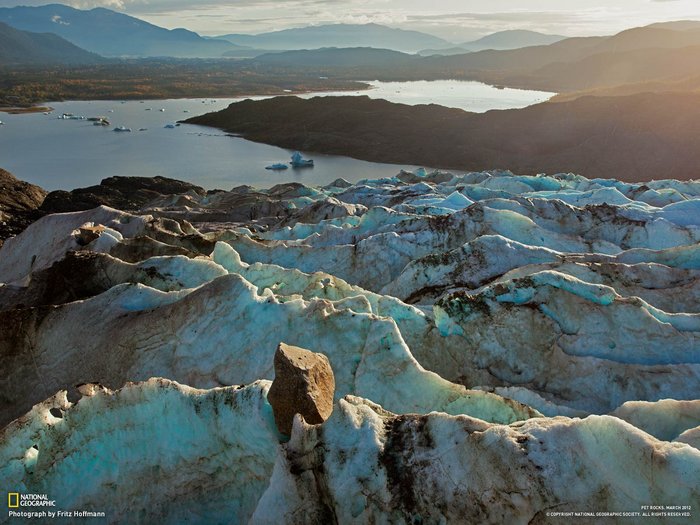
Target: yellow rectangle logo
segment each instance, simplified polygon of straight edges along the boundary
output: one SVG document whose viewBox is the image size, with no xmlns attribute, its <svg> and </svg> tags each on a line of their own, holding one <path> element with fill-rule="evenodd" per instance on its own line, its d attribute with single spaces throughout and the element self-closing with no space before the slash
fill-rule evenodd
<svg viewBox="0 0 700 525">
<path fill-rule="evenodd" d="M 8 508 L 18 508 L 19 506 L 19 493 L 8 493 Z"/>
</svg>

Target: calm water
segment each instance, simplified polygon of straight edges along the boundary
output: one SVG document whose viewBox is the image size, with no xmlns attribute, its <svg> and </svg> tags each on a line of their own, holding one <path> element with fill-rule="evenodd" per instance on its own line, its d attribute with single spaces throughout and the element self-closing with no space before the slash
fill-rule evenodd
<svg viewBox="0 0 700 525">
<path fill-rule="evenodd" d="M 413 169 L 415 167 L 366 162 L 345 157 L 306 154 L 316 162 L 315 168 L 274 172 L 263 169 L 268 164 L 288 161 L 292 151 L 228 136 L 216 129 L 184 124 L 168 130 L 165 125 L 199 114 L 222 109 L 239 99 L 221 99 L 215 100 L 181 99 L 142 102 L 84 101 L 49 104 L 56 110 L 49 115 L 39 114 L 12 115 L 0 113 L 0 166 L 19 177 L 48 189 L 69 189 L 96 184 L 105 177 L 117 175 L 153 176 L 158 175 L 190 181 L 205 187 L 228 189 L 244 183 L 266 188 L 277 183 L 294 180 L 308 184 L 326 184 L 339 177 L 352 181 L 396 175 L 401 168 Z M 374 83 L 374 90 L 358 93 L 410 104 L 429 102 L 474 110 L 509 107 L 523 107 L 547 98 L 551 94 L 514 90 L 501 90 L 473 82 L 440 81 L 436 82 Z M 89 117 L 106 116 L 112 125 L 102 128 L 84 120 L 63 120 L 56 118 L 64 112 Z M 115 125 L 132 128 L 132 133 L 113 132 Z"/>
<path fill-rule="evenodd" d="M 366 95 L 372 98 L 381 98 L 394 102 L 412 105 L 432 103 L 473 112 L 481 113 L 494 109 L 507 109 L 520 108 L 549 100 L 555 93 L 504 88 L 500 89 L 483 83 L 470 81 L 444 80 L 438 81 L 390 82 L 371 81 L 372 89 L 361 91 L 324 93 L 323 96 Z M 304 99 L 317 95 L 304 95 Z"/>
</svg>

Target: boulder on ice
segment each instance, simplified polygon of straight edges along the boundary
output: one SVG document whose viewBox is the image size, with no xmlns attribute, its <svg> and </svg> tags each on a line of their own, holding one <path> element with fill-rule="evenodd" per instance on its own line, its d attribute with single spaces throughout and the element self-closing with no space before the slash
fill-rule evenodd
<svg viewBox="0 0 700 525">
<path fill-rule="evenodd" d="M 306 422 L 312 424 L 321 424 L 332 414 L 335 388 L 335 380 L 329 360 L 325 355 L 282 343 L 278 347 L 274 358 L 275 378 L 268 394 L 268 399 L 273 408 L 276 423 L 280 432 L 286 435 L 290 435 L 295 414 L 301 414 Z"/>
</svg>

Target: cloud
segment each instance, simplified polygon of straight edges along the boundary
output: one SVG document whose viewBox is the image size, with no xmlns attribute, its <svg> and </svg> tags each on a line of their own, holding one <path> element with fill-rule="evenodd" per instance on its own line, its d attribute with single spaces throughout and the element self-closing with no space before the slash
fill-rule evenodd
<svg viewBox="0 0 700 525">
<path fill-rule="evenodd" d="M 503 29 L 528 29 L 550 33 L 571 35 L 609 34 L 632 26 L 671 19 L 700 17 L 700 0 L 617 0 L 613 2 L 602 0 L 492 0 L 487 3 L 480 0 L 437 0 L 430 2 L 423 0 L 136 0 L 63 0 L 66 4 L 83 9 L 105 7 L 123 12 L 165 27 L 185 27 L 204 34 L 221 34 L 227 32 L 253 33 L 315 24 L 334 23 L 374 23 L 424 31 L 458 42 Z M 44 5 L 52 0 L 0 0 L 0 6 L 29 5 Z M 485 7 L 490 12 L 478 12 Z"/>
<path fill-rule="evenodd" d="M 227 0 L 220 1 L 212 0 L 198 1 L 194 0 L 64 0 L 60 3 L 79 9 L 89 9 L 100 7 L 126 11 L 134 13 L 139 12 L 175 12 L 183 10 L 209 10 L 224 7 L 232 8 L 269 7 L 275 7 L 283 10 L 306 5 L 314 5 L 354 3 L 354 0 L 344 2 L 340 0 Z M 51 2 L 47 0 L 0 0 L 0 7 L 13 7 L 18 5 L 31 6 L 41 6 Z"/>
<path fill-rule="evenodd" d="M 62 17 L 58 15 L 54 15 L 51 19 L 52 22 L 57 24 L 59 25 L 63 25 L 67 26 L 70 25 L 70 22 L 65 22 L 67 21 L 62 20 Z"/>
<path fill-rule="evenodd" d="M 259 9 L 276 9 L 283 11 L 334 4 L 338 5 L 347 4 L 366 4 L 364 0 L 258 0 L 225 0 L 221 1 L 211 0 L 198 1 L 194 0 L 68 0 L 64 3 L 77 8 L 86 9 L 97 7 L 104 7 L 122 10 L 132 13 L 169 13 L 183 11 L 199 11 L 228 9 L 239 10 L 254 8 Z"/>
<path fill-rule="evenodd" d="M 512 29 L 526 29 L 553 34 L 575 35 L 586 34 L 603 34 L 613 32 L 607 28 L 605 22 L 614 18 L 608 8 L 590 8 L 574 11 L 569 10 L 549 11 L 528 11 L 524 10 L 480 13 L 472 12 L 441 14 L 429 14 L 409 15 L 403 25 L 434 33 L 453 40 L 466 37 L 480 36 L 497 31 Z"/>
</svg>

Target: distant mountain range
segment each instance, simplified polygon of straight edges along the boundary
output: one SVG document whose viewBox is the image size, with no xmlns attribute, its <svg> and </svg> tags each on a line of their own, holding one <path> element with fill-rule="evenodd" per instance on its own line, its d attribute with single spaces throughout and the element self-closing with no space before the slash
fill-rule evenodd
<svg viewBox="0 0 700 525">
<path fill-rule="evenodd" d="M 193 32 L 183 29 L 168 30 L 133 17 L 102 8 L 98 8 L 85 11 L 58 4 L 36 7 L 26 7 L 0 8 L 0 21 L 17 29 L 41 33 L 54 33 L 68 41 L 86 50 L 105 56 L 133 56 L 137 57 L 164 56 L 187 58 L 202 57 L 202 58 L 221 57 L 226 51 L 235 51 L 238 47 L 227 41 L 206 39 Z"/>
<path fill-rule="evenodd" d="M 511 50 L 487 50 L 458 55 L 425 57 L 392 51 L 366 48 L 328 48 L 266 54 L 250 60 L 258 74 L 264 71 L 260 66 L 270 66 L 270 74 L 286 69 L 291 72 L 349 80 L 364 78 L 391 81 L 450 79 L 477 80 L 491 84 L 562 93 L 557 100 L 570 99 L 587 91 L 599 95 L 625 95 L 639 92 L 684 91 L 700 89 L 700 23 L 683 22 L 643 27 L 627 30 L 612 36 L 600 37 L 568 38 L 549 45 L 527 47 Z"/>
<path fill-rule="evenodd" d="M 692 49 L 700 46 L 700 24 L 694 29 L 690 29 L 674 30 L 672 23 L 661 27 L 657 25 L 631 29 L 608 37 L 569 38 L 550 45 L 500 51 L 490 50 L 455 56 L 433 57 L 423 68 L 435 74 L 439 71 L 461 71 L 465 76 L 484 81 L 518 87 L 559 91 L 577 91 L 664 79 L 678 79 L 700 74 L 700 49 Z"/>
<path fill-rule="evenodd" d="M 442 49 L 426 49 L 419 52 L 422 56 L 441 55 L 452 55 L 461 54 L 489 49 L 498 50 L 507 50 L 533 46 L 549 45 L 567 38 L 566 36 L 545 34 L 537 32 L 525 30 L 507 30 L 494 33 L 483 37 L 477 40 Z"/>
<path fill-rule="evenodd" d="M 312 68 L 316 67 L 325 68 L 377 68 L 394 67 L 416 63 L 420 58 L 413 55 L 386 49 L 378 49 L 367 47 L 343 48 L 330 47 L 311 50 L 295 50 L 269 53 L 255 57 L 252 62 L 271 66 L 298 67 Z"/>
<path fill-rule="evenodd" d="M 527 30 L 507 30 L 491 34 L 474 41 L 468 42 L 460 45 L 459 47 L 463 47 L 471 51 L 477 51 L 487 49 L 491 49 L 502 50 L 541 45 L 548 45 L 566 39 L 567 36 L 546 34 Z"/>
<path fill-rule="evenodd" d="M 61 64 L 91 64 L 105 61 L 102 57 L 84 50 L 54 34 L 46 33 L 36 33 L 18 30 L 0 22 L 0 65 L 38 65 Z"/>
<path fill-rule="evenodd" d="M 277 50 L 315 49 L 329 47 L 371 47 L 413 53 L 426 48 L 442 48 L 454 45 L 445 40 L 422 32 L 392 28 L 376 24 L 331 24 L 290 29 L 254 35 L 238 34 L 223 35 L 215 38 L 239 45 L 258 49 Z"/>
<path fill-rule="evenodd" d="M 654 24 L 624 31 L 612 36 L 567 38 L 528 31 L 502 31 L 463 45 L 469 52 L 435 36 L 372 24 L 358 25 L 338 24 L 292 29 L 257 35 L 227 35 L 235 43 L 215 38 L 205 38 L 184 29 L 167 30 L 129 16 L 105 9 L 79 10 L 57 4 L 40 7 L 0 8 L 0 21 L 28 34 L 10 32 L 8 27 L 0 28 L 0 59 L 2 64 L 71 63 L 89 63 L 99 59 L 87 51 L 107 56 L 150 56 L 219 58 L 223 56 L 253 59 L 225 62 L 201 67 L 235 69 L 247 79 L 290 75 L 297 79 L 322 79 L 332 82 L 372 78 L 386 81 L 452 79 L 476 80 L 496 85 L 559 92 L 559 100 L 589 92 L 598 95 L 624 95 L 644 91 L 679 91 L 700 89 L 700 22 L 687 20 Z M 429 46 L 440 51 L 442 56 L 420 56 L 411 53 Z M 155 77 L 153 83 L 163 82 Z"/>
</svg>

